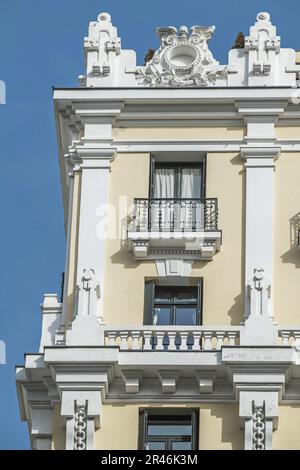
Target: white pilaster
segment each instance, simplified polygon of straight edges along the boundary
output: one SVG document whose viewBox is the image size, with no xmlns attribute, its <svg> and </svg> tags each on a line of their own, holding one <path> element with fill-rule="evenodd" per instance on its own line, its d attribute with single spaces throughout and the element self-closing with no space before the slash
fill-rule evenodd
<svg viewBox="0 0 300 470">
<path fill-rule="evenodd" d="M 273 212 L 274 190 L 274 176 L 275 162 L 280 153 L 280 146 L 276 144 L 275 133 L 275 124 L 279 116 L 284 110 L 284 103 L 280 102 L 267 103 L 245 102 L 235 103 L 247 127 L 247 132 L 244 140 L 245 144 L 240 146 L 241 156 L 245 162 L 245 284 L 245 308 L 244 315 L 247 320 L 250 314 L 250 304 L 247 290 L 252 281 L 253 275 L 256 269 L 263 269 L 265 278 L 270 281 L 270 287 L 273 283 Z M 272 298 L 271 296 L 269 301 L 270 316 L 273 317 Z"/>
</svg>

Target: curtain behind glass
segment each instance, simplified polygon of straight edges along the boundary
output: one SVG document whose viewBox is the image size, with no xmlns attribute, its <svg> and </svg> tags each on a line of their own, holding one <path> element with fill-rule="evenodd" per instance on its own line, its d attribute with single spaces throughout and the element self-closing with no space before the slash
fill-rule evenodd
<svg viewBox="0 0 300 470">
<path fill-rule="evenodd" d="M 180 214 L 179 219 L 179 226 L 180 230 L 193 230 L 197 227 L 201 227 L 203 224 L 203 208 L 202 204 L 198 201 L 193 201 L 190 199 L 200 198 L 201 194 L 201 168 L 183 168 L 181 178 L 181 198 L 187 201 L 182 201 L 180 210 L 179 211 Z"/>
<path fill-rule="evenodd" d="M 175 195 L 175 170 L 171 168 L 159 168 L 155 170 L 154 193 L 154 198 L 162 199 L 162 201 L 154 201 L 151 210 L 151 222 L 152 230 L 172 230 L 174 226 L 174 208 L 173 201 L 166 201 L 166 199 L 174 199 Z"/>
</svg>

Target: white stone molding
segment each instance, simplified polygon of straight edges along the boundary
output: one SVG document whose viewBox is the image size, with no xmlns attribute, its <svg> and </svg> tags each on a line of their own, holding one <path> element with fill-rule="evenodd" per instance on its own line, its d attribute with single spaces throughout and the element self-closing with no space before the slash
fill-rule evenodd
<svg viewBox="0 0 300 470">
<path fill-rule="evenodd" d="M 84 51 L 86 63 L 86 75 L 79 76 L 80 85 L 84 87 L 111 86 L 135 86 L 135 79 L 136 55 L 133 50 L 121 50 L 121 39 L 118 37 L 117 28 L 112 25 L 110 15 L 104 12 L 99 14 L 97 20 L 89 23 L 89 30 L 88 37 L 84 37 Z M 133 73 L 126 73 L 128 69 L 133 69 Z"/>
<path fill-rule="evenodd" d="M 30 436 L 31 448 L 37 450 L 51 450 L 53 427 L 53 401 L 49 396 L 46 386 L 41 382 L 33 382 L 29 379 L 25 369 L 17 368 L 16 372 L 17 376 L 17 388 L 21 413 L 21 419 L 27 421 L 29 426 Z"/>
<path fill-rule="evenodd" d="M 43 352 L 45 346 L 55 345 L 55 336 L 57 330 L 61 324 L 62 320 L 62 305 L 59 299 L 57 294 L 44 294 L 43 304 L 41 304 L 42 320 L 42 329 L 40 343 L 39 352 Z"/>
<path fill-rule="evenodd" d="M 228 72 L 227 68 L 219 66 L 219 64 L 213 57 L 211 52 L 208 48 L 207 42 L 211 37 L 215 29 L 215 26 L 192 26 L 190 35 L 187 26 L 181 26 L 178 33 L 174 26 L 156 28 L 157 33 L 160 40 L 160 47 L 155 53 L 152 59 L 148 62 L 144 68 L 139 68 L 137 78 L 139 85 L 152 87 L 193 86 L 211 86 L 215 84 L 217 80 L 226 80 Z"/>
<path fill-rule="evenodd" d="M 187 277 L 191 275 L 192 268 L 193 264 L 193 260 L 175 259 L 161 259 L 163 260 L 157 259 L 156 264 L 157 272 L 159 277 L 173 277 L 171 276 Z"/>
</svg>

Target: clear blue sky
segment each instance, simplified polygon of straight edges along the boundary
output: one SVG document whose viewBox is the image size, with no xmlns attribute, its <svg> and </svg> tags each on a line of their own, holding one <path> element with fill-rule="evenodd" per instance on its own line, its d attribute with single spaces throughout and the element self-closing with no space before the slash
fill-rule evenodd
<svg viewBox="0 0 300 470">
<path fill-rule="evenodd" d="M 0 365 L 0 449 L 25 449 L 29 447 L 26 423 L 20 422 L 14 379 L 14 364 L 22 364 L 24 352 L 37 352 L 41 323 L 39 306 L 44 292 L 58 292 L 60 288 L 60 275 L 64 268 L 64 250 L 65 240 L 52 100 L 52 86 L 74 87 L 78 85 L 77 76 L 83 72 L 82 45 L 89 21 L 95 20 L 101 11 L 109 11 L 121 37 L 123 48 L 136 49 L 139 63 L 143 63 L 143 58 L 148 48 L 158 46 L 154 30 L 156 26 L 176 25 L 216 25 L 216 30 L 210 45 L 216 59 L 227 64 L 227 51 L 231 46 L 238 31 L 248 32 L 259 11 L 269 11 L 281 37 L 283 46 L 300 49 L 299 0 L 252 0 L 248 2 L 237 0 L 152 0 L 148 2 L 136 0 L 0 0 L 0 79 L 7 83 L 7 105 L 0 105 L 1 137 L 1 173 L 0 196 L 2 228 L 0 250 L 1 288 L 0 338 L 7 343 L 7 365 Z"/>
</svg>

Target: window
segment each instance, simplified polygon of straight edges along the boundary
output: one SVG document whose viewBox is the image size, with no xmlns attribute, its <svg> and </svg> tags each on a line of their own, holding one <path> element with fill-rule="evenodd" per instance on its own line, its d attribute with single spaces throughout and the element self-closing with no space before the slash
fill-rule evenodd
<svg viewBox="0 0 300 470">
<path fill-rule="evenodd" d="M 149 225 L 152 231 L 192 231 L 203 228 L 204 220 L 204 211 L 203 198 L 205 194 L 204 181 L 205 166 L 204 162 L 176 163 L 158 163 L 152 156 L 151 165 L 150 198 Z"/>
<path fill-rule="evenodd" d="M 194 286 L 165 286 L 157 285 L 153 282 L 146 282 L 145 287 L 145 306 L 144 323 L 151 325 L 197 325 L 201 324 L 202 308 L 202 283 L 200 282 Z"/>
<path fill-rule="evenodd" d="M 154 450 L 195 450 L 198 446 L 198 421 L 199 415 L 197 410 L 168 409 L 163 411 L 161 410 L 150 409 L 140 411 L 139 445 L 139 449 Z"/>
<path fill-rule="evenodd" d="M 204 179 L 205 173 L 204 162 L 176 163 L 162 163 L 156 162 L 154 157 L 152 156 L 151 165 L 150 197 L 161 199 L 189 199 L 202 198 L 205 194 Z"/>
</svg>

